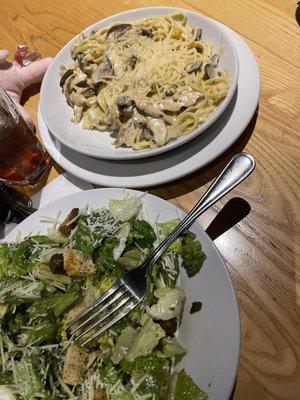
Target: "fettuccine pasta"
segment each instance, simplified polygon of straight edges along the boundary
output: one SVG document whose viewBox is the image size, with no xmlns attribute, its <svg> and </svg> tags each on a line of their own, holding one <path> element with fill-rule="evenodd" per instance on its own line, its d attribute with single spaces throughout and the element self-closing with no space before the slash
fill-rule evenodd
<svg viewBox="0 0 300 400">
<path fill-rule="evenodd" d="M 101 131 L 112 131 L 116 133 L 115 146 L 126 146 L 137 150 L 162 146 L 171 141 L 194 130 L 207 119 L 226 96 L 230 85 L 228 72 L 219 70 L 218 65 L 221 54 L 221 49 L 215 54 L 213 42 L 201 40 L 202 31 L 199 27 L 193 28 L 188 25 L 185 14 L 178 13 L 169 15 L 152 17 L 129 23 L 119 23 L 97 30 L 87 37 L 81 38 L 71 51 L 74 64 L 67 67 L 61 67 L 61 86 L 68 102 L 74 109 L 73 122 L 78 123 L 85 129 L 95 129 Z"/>
</svg>

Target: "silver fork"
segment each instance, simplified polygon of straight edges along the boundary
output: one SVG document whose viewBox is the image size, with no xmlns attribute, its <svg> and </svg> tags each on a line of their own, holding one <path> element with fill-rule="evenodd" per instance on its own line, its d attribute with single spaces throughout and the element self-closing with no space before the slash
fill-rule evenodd
<svg viewBox="0 0 300 400">
<path fill-rule="evenodd" d="M 240 153 L 232 158 L 231 160 L 194 207 L 184 218 L 178 226 L 157 247 L 147 259 L 138 267 L 129 271 L 107 291 L 84 310 L 73 320 L 69 324 L 68 328 L 75 341 L 82 339 L 81 347 L 89 344 L 131 311 L 142 301 L 146 293 L 147 279 L 151 271 L 153 265 L 157 260 L 177 237 L 185 230 L 205 211 L 247 177 L 252 172 L 255 167 L 255 161 L 251 155 L 244 153 Z M 92 334 L 86 338 L 83 337 L 90 332 Z"/>
</svg>

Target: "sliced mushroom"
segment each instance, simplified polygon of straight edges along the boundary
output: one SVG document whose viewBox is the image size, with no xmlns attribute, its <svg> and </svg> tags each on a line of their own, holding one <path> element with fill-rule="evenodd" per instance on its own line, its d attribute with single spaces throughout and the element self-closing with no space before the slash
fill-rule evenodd
<svg viewBox="0 0 300 400">
<path fill-rule="evenodd" d="M 210 58 L 210 62 L 206 64 L 204 68 L 205 74 L 204 79 L 210 79 L 214 78 L 217 74 L 217 70 L 218 66 L 219 56 L 216 54 L 215 54 Z"/>
<path fill-rule="evenodd" d="M 122 23 L 124 24 L 118 24 L 113 26 L 107 31 L 106 38 L 111 37 L 115 38 L 113 39 L 117 39 L 120 37 L 127 31 L 132 28 L 132 25 L 127 23 Z"/>
<path fill-rule="evenodd" d="M 130 57 L 129 63 L 132 69 L 134 69 L 138 61 L 138 57 L 134 55 Z"/>
<path fill-rule="evenodd" d="M 115 143 L 117 147 L 124 145 L 131 147 L 133 147 L 134 143 L 134 138 L 132 134 L 132 129 L 134 129 L 134 124 L 132 119 L 129 119 L 126 123 L 122 123 L 119 128 L 118 134 Z"/>
<path fill-rule="evenodd" d="M 153 134 L 154 139 L 155 143 L 159 146 L 163 146 L 165 144 L 167 135 L 167 128 L 165 122 L 161 119 L 159 118 L 147 117 L 147 126 L 151 131 Z"/>
<path fill-rule="evenodd" d="M 165 91 L 165 96 L 170 97 L 174 95 L 174 92 L 172 90 L 168 89 Z"/>
<path fill-rule="evenodd" d="M 110 77 L 113 75 L 114 75 L 114 70 L 113 66 L 111 62 L 107 56 L 106 57 L 105 55 L 104 60 L 97 68 L 93 73 L 91 77 L 94 84 L 96 84 L 100 83 L 103 79 L 105 76 L 105 78 Z"/>
<path fill-rule="evenodd" d="M 82 93 L 83 94 L 85 98 L 89 98 L 95 95 L 95 91 L 94 88 L 89 87 L 85 89 Z"/>
<path fill-rule="evenodd" d="M 126 116 L 131 116 L 133 112 L 134 104 L 134 100 L 133 100 L 127 96 L 121 96 L 117 101 L 117 105 L 118 111 L 122 114 Z"/>
<path fill-rule="evenodd" d="M 191 65 L 186 68 L 187 73 L 192 73 L 197 71 L 201 68 L 202 64 L 203 64 L 201 60 L 199 60 L 197 61 Z"/>
<path fill-rule="evenodd" d="M 59 253 L 51 256 L 49 263 L 49 267 L 52 273 L 55 274 L 66 274 L 66 272 L 64 268 L 64 261 L 63 254 Z"/>
<path fill-rule="evenodd" d="M 151 30 L 150 30 L 146 28 L 142 28 L 141 31 L 140 35 L 141 34 L 143 36 L 149 37 L 150 38 L 154 37 L 154 35 Z"/>
<path fill-rule="evenodd" d="M 61 224 L 58 228 L 58 231 L 64 235 L 68 236 L 71 232 L 72 229 L 76 226 L 76 222 L 75 220 L 79 214 L 79 208 L 73 208 Z"/>
<path fill-rule="evenodd" d="M 151 131 L 149 129 L 145 128 L 143 128 L 141 135 L 141 140 L 145 140 L 149 141 L 153 139 L 153 135 Z"/>
<path fill-rule="evenodd" d="M 195 28 L 193 34 L 194 32 L 195 38 L 194 36 L 194 41 L 197 41 L 201 40 L 202 34 L 202 29 L 200 28 Z"/>
<path fill-rule="evenodd" d="M 60 80 L 60 86 L 63 87 L 67 79 L 68 78 L 72 75 L 74 71 L 72 70 L 74 69 L 67 69 L 62 76 Z"/>
<path fill-rule="evenodd" d="M 83 71 L 79 70 L 76 74 L 72 82 L 72 83 L 71 87 L 78 86 L 80 86 L 82 83 L 87 81 L 87 76 Z"/>
</svg>

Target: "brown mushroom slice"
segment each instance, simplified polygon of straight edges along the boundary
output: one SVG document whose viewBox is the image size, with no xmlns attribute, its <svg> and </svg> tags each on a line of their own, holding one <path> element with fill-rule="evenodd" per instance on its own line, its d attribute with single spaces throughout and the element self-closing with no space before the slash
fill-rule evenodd
<svg viewBox="0 0 300 400">
<path fill-rule="evenodd" d="M 79 208 L 75 207 L 77 208 L 73 208 L 58 228 L 58 231 L 64 235 L 68 236 L 71 232 L 71 230 L 75 227 L 76 223 L 75 219 L 78 217 L 79 213 Z"/>
<path fill-rule="evenodd" d="M 77 86 L 83 83 L 84 82 L 86 82 L 88 77 L 87 76 L 83 71 L 79 70 L 77 70 L 77 71 L 72 82 L 71 88 L 72 87 Z"/>
<path fill-rule="evenodd" d="M 147 126 L 151 131 L 153 134 L 153 138 L 156 144 L 161 147 L 165 145 L 167 134 L 167 127 L 165 123 L 162 119 L 159 118 L 147 117 Z"/>
<path fill-rule="evenodd" d="M 89 88 L 85 88 L 82 92 L 82 93 L 86 99 L 87 99 L 95 95 L 95 91 L 94 88 L 88 87 Z"/>
<path fill-rule="evenodd" d="M 194 37 L 194 41 L 200 41 L 202 37 L 202 29 L 200 28 L 194 28 L 193 33 L 195 35 Z"/>
<path fill-rule="evenodd" d="M 112 64 L 110 60 L 107 56 L 105 56 L 103 61 L 92 74 L 92 76 L 91 77 L 94 84 L 97 84 L 103 81 L 104 76 L 105 78 L 110 77 L 114 75 L 114 69 Z"/>
<path fill-rule="evenodd" d="M 118 24 L 113 26 L 107 31 L 106 38 L 112 37 L 115 39 L 117 39 L 123 35 L 124 35 L 125 32 L 132 28 L 132 25 L 127 23 L 121 23 L 123 24 Z"/>
<path fill-rule="evenodd" d="M 67 69 L 63 74 L 60 80 L 60 83 L 59 83 L 61 87 L 63 87 L 67 79 L 68 78 L 72 75 L 74 71 L 72 70 L 74 69 Z"/>
<path fill-rule="evenodd" d="M 212 79 L 213 78 L 217 75 L 218 64 L 219 58 L 218 54 L 214 54 L 210 59 L 210 62 L 206 64 L 204 68 L 205 74 L 204 78 Z"/>
<path fill-rule="evenodd" d="M 198 71 L 198 70 L 202 68 L 201 67 L 203 63 L 200 59 L 191 65 L 186 68 L 186 72 L 190 74 L 191 73 Z"/>
<path fill-rule="evenodd" d="M 142 28 L 140 34 L 141 36 L 145 36 L 151 38 L 155 37 L 154 36 L 154 35 L 151 30 L 150 30 L 146 28 Z"/>
<path fill-rule="evenodd" d="M 129 147 L 133 147 L 134 143 L 135 136 L 132 133 L 135 127 L 134 128 L 134 123 L 132 119 L 129 119 L 126 123 L 122 123 L 119 128 L 118 134 L 116 139 L 115 144 L 118 147 L 125 145 Z"/>
<path fill-rule="evenodd" d="M 134 100 L 127 96 L 121 96 L 117 101 L 117 107 L 120 114 L 127 116 L 131 116 L 133 112 L 134 104 Z"/>
</svg>

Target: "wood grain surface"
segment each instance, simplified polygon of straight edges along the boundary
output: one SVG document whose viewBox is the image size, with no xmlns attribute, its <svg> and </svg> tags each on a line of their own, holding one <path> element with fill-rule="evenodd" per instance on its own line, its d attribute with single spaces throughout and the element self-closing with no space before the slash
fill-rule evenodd
<svg viewBox="0 0 300 400">
<path fill-rule="evenodd" d="M 19 43 L 25 43 L 45 56 L 54 56 L 67 41 L 84 28 L 98 20 L 118 12 L 137 7 L 166 5 L 187 8 L 209 16 L 227 25 L 243 36 L 256 55 L 260 68 L 262 83 L 259 106 L 255 116 L 239 141 L 220 158 L 202 170 L 180 181 L 162 187 L 152 188 L 150 192 L 189 210 L 229 158 L 235 153 L 244 148 L 254 156 L 257 162 L 257 168 L 251 177 L 198 220 L 208 231 L 225 260 L 231 274 L 237 293 L 240 309 L 242 329 L 242 345 L 239 369 L 235 390 L 232 396 L 233 400 L 256 400 L 275 399 L 300 400 L 300 325 L 299 214 L 299 190 L 300 186 L 299 171 L 299 64 L 299 12 L 296 0 L 233 0 L 229 1 L 213 0 L 162 1 L 150 0 L 117 0 L 111 1 L 83 0 L 78 1 L 64 0 L 1 0 L 0 27 L 0 48 L 6 48 L 13 53 Z M 25 104 L 35 122 L 39 97 L 37 86 L 26 95 L 32 94 Z M 55 165 L 48 178 L 49 181 L 63 171 Z"/>
</svg>

